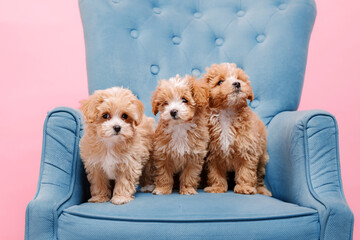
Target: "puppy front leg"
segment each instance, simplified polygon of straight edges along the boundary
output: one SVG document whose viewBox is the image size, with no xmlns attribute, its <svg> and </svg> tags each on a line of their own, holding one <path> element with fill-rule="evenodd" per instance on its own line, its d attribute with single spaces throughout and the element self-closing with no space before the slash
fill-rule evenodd
<svg viewBox="0 0 360 240">
<path fill-rule="evenodd" d="M 196 156 L 195 158 L 188 161 L 184 169 L 181 173 L 180 178 L 180 188 L 179 193 L 185 195 L 190 195 L 197 194 L 197 188 L 204 160 L 203 161 L 204 156 Z"/>
<path fill-rule="evenodd" d="M 140 184 L 141 188 L 140 191 L 143 192 L 152 192 L 154 189 L 154 170 L 153 161 L 151 157 L 146 163 L 142 171 L 142 174 L 140 178 Z"/>
<path fill-rule="evenodd" d="M 208 157 L 207 161 L 208 171 L 208 184 L 209 186 L 204 189 L 205 192 L 212 193 L 223 193 L 227 192 L 228 186 L 226 175 L 227 174 L 226 167 L 225 163 L 222 163 L 222 164 L 218 162 L 219 157 L 211 154 Z"/>
<path fill-rule="evenodd" d="M 92 197 L 87 201 L 91 202 L 98 203 L 106 202 L 110 200 L 111 193 L 109 180 L 104 172 L 101 167 L 99 167 L 95 166 L 90 169 L 87 168 L 87 173 L 88 171 L 87 177 L 90 183 L 90 189 L 91 195 Z"/>
<path fill-rule="evenodd" d="M 256 187 L 257 185 L 257 169 L 258 161 L 256 157 L 254 157 L 250 156 L 250 157 L 246 159 L 242 159 L 242 160 L 239 165 L 238 163 L 235 170 L 235 179 L 236 185 L 234 188 L 234 192 L 236 193 L 252 195 L 257 193 Z"/>
<path fill-rule="evenodd" d="M 168 160 L 157 160 L 155 161 L 156 171 L 155 184 L 155 188 L 152 193 L 156 195 L 167 195 L 172 193 L 172 190 L 174 182 L 173 175 L 173 170 L 166 161 Z"/>
<path fill-rule="evenodd" d="M 113 192 L 113 196 L 111 199 L 111 203 L 115 204 L 116 205 L 121 205 L 129 202 L 134 199 L 133 193 L 134 194 L 136 190 L 135 184 L 136 182 L 136 177 L 134 176 L 129 172 L 120 172 L 122 173 L 117 173 L 117 176 Z"/>
</svg>

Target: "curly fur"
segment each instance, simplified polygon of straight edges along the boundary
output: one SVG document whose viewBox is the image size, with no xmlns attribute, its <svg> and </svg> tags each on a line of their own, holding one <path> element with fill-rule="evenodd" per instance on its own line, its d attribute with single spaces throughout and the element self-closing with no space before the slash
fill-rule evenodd
<svg viewBox="0 0 360 240">
<path fill-rule="evenodd" d="M 171 194 L 174 182 L 173 175 L 180 172 L 180 194 L 196 194 L 197 185 L 200 179 L 200 175 L 205 157 L 207 153 L 208 141 L 209 137 L 208 130 L 208 89 L 206 84 L 189 76 L 182 78 L 178 74 L 176 77 L 160 81 L 153 95 L 152 104 L 152 110 L 155 115 L 160 111 L 160 119 L 154 135 L 154 162 L 156 171 L 155 178 L 155 187 L 153 194 Z M 177 116 L 171 116 L 171 110 L 177 110 Z"/>
<path fill-rule="evenodd" d="M 98 90 L 86 100 L 82 101 L 81 111 L 83 112 L 85 120 L 85 126 L 84 135 L 80 142 L 80 152 L 90 184 L 91 197 L 88 202 L 105 202 L 109 200 L 114 204 L 123 204 L 132 200 L 136 185 L 142 173 L 143 167 L 149 160 L 152 149 L 152 140 L 154 132 L 154 119 L 145 116 L 143 104 L 132 94 L 130 90 L 118 87 L 114 87 L 106 90 Z M 112 192 L 110 180 L 115 180 L 115 185 Z M 121 128 L 120 132 L 115 132 L 115 125 Z M 110 117 L 104 118 L 105 113 Z"/>
<path fill-rule="evenodd" d="M 219 65 L 215 64 L 208 68 L 204 78 L 208 84 L 210 93 L 210 115 L 209 130 L 210 134 L 209 153 L 206 164 L 208 169 L 208 186 L 203 190 L 212 193 L 219 193 L 228 191 L 228 186 L 226 178 L 228 171 L 235 171 L 235 184 L 234 192 L 244 194 L 254 194 L 258 193 L 271 196 L 271 194 L 264 184 L 265 168 L 269 158 L 267 152 L 266 128 L 262 121 L 251 109 L 247 104 L 248 98 L 251 102 L 254 98 L 253 92 L 248 77 L 242 69 L 236 68 L 235 64 L 224 63 Z"/>
</svg>

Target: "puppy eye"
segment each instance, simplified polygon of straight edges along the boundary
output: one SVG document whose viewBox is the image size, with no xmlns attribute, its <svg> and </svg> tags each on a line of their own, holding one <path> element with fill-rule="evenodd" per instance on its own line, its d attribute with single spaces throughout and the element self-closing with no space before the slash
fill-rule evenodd
<svg viewBox="0 0 360 240">
<path fill-rule="evenodd" d="M 106 113 L 102 116 L 104 119 L 109 119 L 110 118 L 110 114 Z"/>
<path fill-rule="evenodd" d="M 186 98 L 182 98 L 182 102 L 184 103 L 188 103 L 188 100 Z"/>
<path fill-rule="evenodd" d="M 129 118 L 128 117 L 128 115 L 124 113 L 123 115 L 122 113 L 122 118 L 125 119 Z"/>
<path fill-rule="evenodd" d="M 168 102 L 164 102 L 163 106 L 164 105 L 168 105 Z"/>
<path fill-rule="evenodd" d="M 222 80 L 218 81 L 217 85 L 220 85 L 225 81 L 221 79 Z"/>
</svg>

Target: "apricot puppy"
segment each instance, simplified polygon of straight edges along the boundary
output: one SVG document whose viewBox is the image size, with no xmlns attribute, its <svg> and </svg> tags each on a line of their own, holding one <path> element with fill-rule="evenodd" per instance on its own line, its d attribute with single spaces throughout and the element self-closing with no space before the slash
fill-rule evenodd
<svg viewBox="0 0 360 240">
<path fill-rule="evenodd" d="M 152 194 L 171 194 L 174 182 L 173 175 L 180 172 L 180 186 L 179 193 L 187 195 L 190 194 L 197 194 L 197 186 L 200 179 L 200 175 L 205 157 L 207 153 L 208 141 L 209 137 L 208 130 L 208 91 L 206 83 L 194 79 L 194 77 L 187 76 L 183 79 L 178 75 L 167 80 L 160 81 L 153 95 L 152 104 L 152 110 L 155 115 L 160 111 L 160 119 L 154 135 L 154 162 L 156 171 L 155 174 L 155 188 Z"/>
<path fill-rule="evenodd" d="M 85 120 L 85 126 L 84 135 L 80 142 L 80 152 L 90 185 L 91 198 L 87 201 L 92 202 L 107 202 L 111 197 L 111 202 L 118 205 L 126 203 L 134 199 L 135 188 L 141 174 L 144 165 L 148 162 L 152 148 L 152 140 L 154 132 L 154 119 L 144 116 L 144 105 L 134 96 L 130 90 L 118 87 L 114 87 L 106 90 L 98 90 L 86 100 L 82 101 L 81 111 L 83 112 Z M 110 180 L 115 180 L 115 185 L 113 191 L 110 186 Z"/>
<path fill-rule="evenodd" d="M 266 187 L 264 183 L 265 172 L 265 168 L 269 158 L 267 151 L 267 136 L 265 126 L 258 116 L 251 109 L 246 102 L 248 98 L 251 102 L 254 98 L 253 92 L 248 77 L 242 69 L 236 68 L 236 64 L 223 63 L 219 65 L 215 64 L 208 68 L 204 78 L 209 85 L 210 97 L 209 103 L 210 111 L 210 133 L 209 154 L 207 158 L 208 174 L 208 186 L 203 190 L 212 193 L 220 193 L 228 191 L 228 186 L 226 177 L 228 171 L 235 171 L 235 184 L 234 192 L 244 194 L 254 194 L 258 193 L 271 196 L 271 192 Z"/>
</svg>

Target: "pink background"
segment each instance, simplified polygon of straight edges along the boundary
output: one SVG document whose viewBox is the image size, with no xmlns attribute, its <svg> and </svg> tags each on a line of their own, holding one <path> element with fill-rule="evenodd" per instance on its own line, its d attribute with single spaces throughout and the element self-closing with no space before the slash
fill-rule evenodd
<svg viewBox="0 0 360 240">
<path fill-rule="evenodd" d="M 0 4 L 0 107 L 1 111 L 0 118 L 0 193 L 0 239 L 24 239 L 25 213 L 26 204 L 34 197 L 38 179 L 42 140 L 42 127 L 47 111 L 59 106 L 79 107 L 79 100 L 86 98 L 87 92 L 84 40 L 77 2 L 73 0 L 54 1 L 42 0 L 27 1 L 23 0 L 2 0 Z M 360 23 L 359 1 L 350 0 L 345 3 L 339 0 L 317 0 L 318 14 L 311 40 L 305 83 L 300 106 L 300 110 L 315 109 L 324 109 L 335 115 L 339 123 L 340 135 L 340 151 L 343 183 L 347 200 L 357 220 L 360 216 L 360 182 L 357 178 L 360 165 L 358 152 L 360 145 L 360 92 L 360 76 L 359 72 L 360 62 L 360 33 L 357 29 Z M 356 220 L 354 231 L 354 239 L 360 239 L 360 225 Z"/>
</svg>

